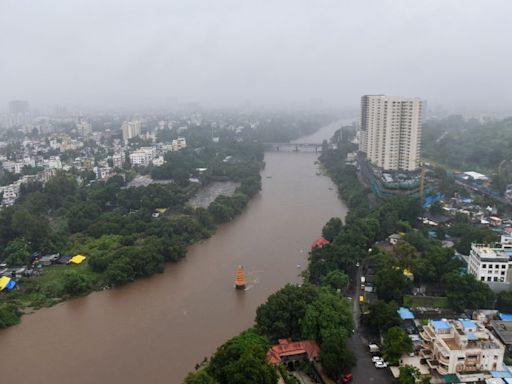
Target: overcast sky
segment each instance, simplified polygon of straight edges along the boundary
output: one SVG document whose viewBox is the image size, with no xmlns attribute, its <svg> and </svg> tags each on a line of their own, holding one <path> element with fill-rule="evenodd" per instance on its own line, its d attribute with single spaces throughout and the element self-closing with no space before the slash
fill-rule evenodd
<svg viewBox="0 0 512 384">
<path fill-rule="evenodd" d="M 235 106 L 248 102 L 258 105 L 282 105 L 319 99 L 330 105 L 342 107 L 357 107 L 362 94 L 379 93 L 420 97 L 429 101 L 429 107 L 442 104 L 445 108 L 512 110 L 512 0 L 428 0 L 354 1 L 334 0 L 289 1 L 271 0 L 118 0 L 0 0 L 0 108 L 4 109 L 8 99 L 26 99 L 33 105 L 45 106 L 55 104 L 100 107 L 163 105 L 167 100 L 194 101 L 217 106 Z"/>
</svg>

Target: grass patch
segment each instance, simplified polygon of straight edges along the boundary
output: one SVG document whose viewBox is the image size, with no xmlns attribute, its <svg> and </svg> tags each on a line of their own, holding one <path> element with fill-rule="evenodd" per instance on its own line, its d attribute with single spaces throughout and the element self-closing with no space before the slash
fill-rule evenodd
<svg viewBox="0 0 512 384">
<path fill-rule="evenodd" d="M 86 263 L 79 265 L 54 265 L 45 267 L 40 270 L 40 275 L 29 277 L 22 277 L 18 279 L 18 285 L 19 289 L 5 294 L 5 300 L 9 302 L 14 303 L 20 308 L 31 307 L 36 309 L 38 308 L 51 306 L 70 297 L 70 293 L 65 290 L 65 273 L 72 270 L 79 272 L 79 274 L 85 277 L 88 282 L 89 292 L 98 287 L 102 280 L 101 274 L 93 272 L 87 267 Z"/>
<path fill-rule="evenodd" d="M 448 308 L 448 301 L 447 297 L 441 296 L 443 297 L 433 296 L 419 296 L 406 295 L 404 298 L 404 306 L 409 307 L 420 307 L 443 308 Z"/>
</svg>

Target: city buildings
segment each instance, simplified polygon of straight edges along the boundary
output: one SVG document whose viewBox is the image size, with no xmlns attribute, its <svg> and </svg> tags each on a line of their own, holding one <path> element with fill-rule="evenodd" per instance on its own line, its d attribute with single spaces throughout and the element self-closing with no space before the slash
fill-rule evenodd
<svg viewBox="0 0 512 384">
<path fill-rule="evenodd" d="M 153 159 L 153 152 L 152 148 L 147 149 L 149 148 L 142 149 L 142 148 L 136 151 L 135 151 L 129 155 L 132 166 L 149 166 L 151 162 Z"/>
<path fill-rule="evenodd" d="M 81 120 L 76 124 L 76 125 L 79 135 L 83 137 L 86 137 L 92 134 L 92 128 L 91 124 L 85 121 Z"/>
<path fill-rule="evenodd" d="M 359 151 L 358 162 L 361 174 L 365 181 L 380 198 L 399 193 L 406 194 L 418 194 L 420 186 L 419 167 L 423 107 L 421 99 L 379 95 L 364 95 L 361 100 L 361 111 L 359 135 Z"/>
<path fill-rule="evenodd" d="M 125 161 L 125 153 L 122 151 L 118 151 L 120 152 L 116 153 L 112 156 L 112 161 L 114 169 L 115 168 L 122 168 Z"/>
<path fill-rule="evenodd" d="M 136 120 L 137 121 L 126 121 L 122 124 L 121 131 L 122 129 L 122 134 L 123 142 L 127 144 L 128 140 L 141 134 L 141 121 Z"/>
<path fill-rule="evenodd" d="M 512 237 L 508 236 L 502 236 L 500 244 L 493 245 L 479 244 L 472 244 L 468 262 L 468 272 L 474 275 L 476 279 L 487 283 L 496 282 L 503 283 L 507 282 L 507 277 L 511 261 L 510 261 L 512 253 Z"/>
<path fill-rule="evenodd" d="M 182 149 L 186 148 L 187 144 L 186 143 L 186 139 L 182 137 L 178 137 L 177 139 L 173 140 L 172 141 L 172 151 L 178 151 Z"/>
<path fill-rule="evenodd" d="M 423 340 L 420 355 L 425 358 L 429 367 L 441 375 L 456 374 L 479 374 L 490 371 L 497 371 L 502 370 L 505 347 L 491 332 L 478 322 L 467 320 L 441 320 L 439 321 L 430 321 L 428 325 L 424 326 L 420 335 Z"/>
<path fill-rule="evenodd" d="M 361 120 L 359 149 L 371 164 L 385 171 L 415 171 L 419 168 L 422 118 L 422 104 L 421 99 L 379 95 L 364 95 L 361 101 Z"/>
</svg>

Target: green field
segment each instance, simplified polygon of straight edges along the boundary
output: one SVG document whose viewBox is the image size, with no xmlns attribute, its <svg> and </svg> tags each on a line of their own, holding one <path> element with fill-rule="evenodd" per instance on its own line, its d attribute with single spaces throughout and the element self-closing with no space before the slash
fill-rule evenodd
<svg viewBox="0 0 512 384">
<path fill-rule="evenodd" d="M 409 307 L 421 307 L 442 308 L 448 308 L 448 302 L 447 297 L 423 296 L 416 296 L 408 295 L 404 297 L 404 306 Z"/>
</svg>

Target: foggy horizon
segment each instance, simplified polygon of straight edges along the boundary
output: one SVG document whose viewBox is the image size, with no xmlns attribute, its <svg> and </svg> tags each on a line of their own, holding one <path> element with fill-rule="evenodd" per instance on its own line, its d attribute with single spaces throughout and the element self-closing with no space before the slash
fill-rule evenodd
<svg viewBox="0 0 512 384">
<path fill-rule="evenodd" d="M 198 1 L 113 1 L 106 4 L 97 0 L 75 2 L 53 1 L 36 2 L 4 0 L 0 4 L 0 49 L 4 58 L 0 76 L 0 110 L 4 110 L 9 100 L 27 100 L 35 108 L 56 105 L 77 105 L 87 108 L 140 108 L 194 102 L 210 107 L 235 107 L 245 105 L 272 107 L 313 104 L 331 107 L 357 110 L 361 94 L 383 94 L 418 97 L 428 101 L 429 108 L 443 107 L 447 109 L 509 111 L 512 100 L 511 54 L 507 50 L 512 32 L 508 18 L 512 11 L 512 3 L 505 1 L 431 1 L 427 3 L 399 1 L 365 1 L 354 3 L 335 1 L 296 1 L 245 3 L 223 0 L 208 4 Z"/>
</svg>

